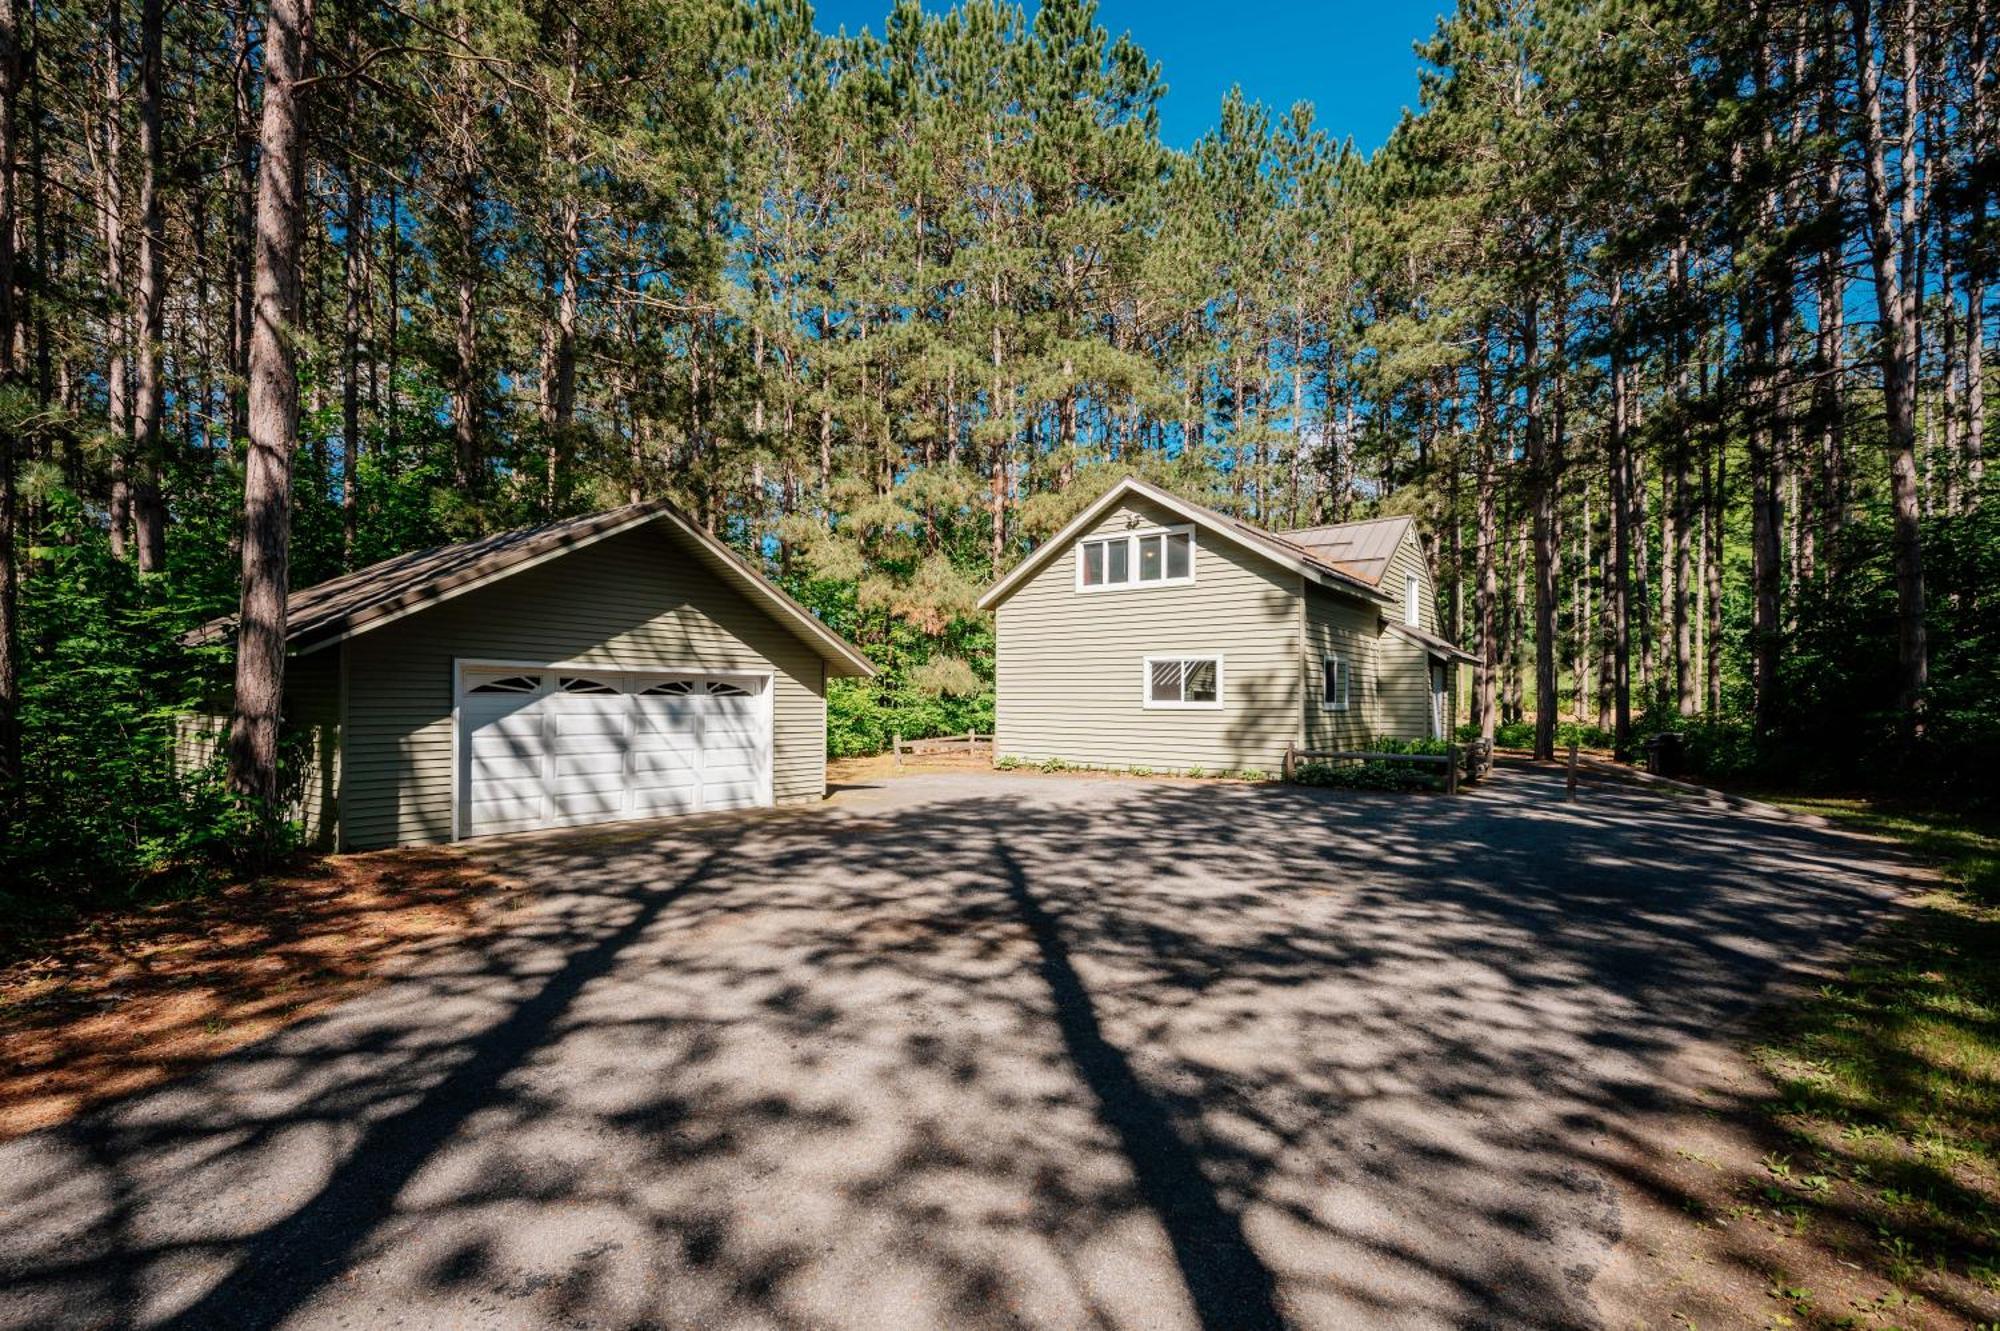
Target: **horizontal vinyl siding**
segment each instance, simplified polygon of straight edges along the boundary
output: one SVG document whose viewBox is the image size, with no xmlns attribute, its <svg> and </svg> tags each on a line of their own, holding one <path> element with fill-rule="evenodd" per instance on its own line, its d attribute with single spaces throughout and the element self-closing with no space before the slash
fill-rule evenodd
<svg viewBox="0 0 2000 1331">
<path fill-rule="evenodd" d="M 1381 707 L 1378 695 L 1377 648 L 1380 638 L 1380 611 L 1374 606 L 1309 587 L 1304 605 L 1306 647 L 1304 665 L 1308 683 L 1305 707 L 1307 748 L 1325 750 L 1360 748 L 1374 734 L 1381 733 L 1376 721 Z M 1350 674 L 1350 706 L 1346 712 L 1329 711 L 1322 702 L 1322 662 L 1329 652 L 1339 652 L 1348 659 Z"/>
<path fill-rule="evenodd" d="M 1389 631 L 1384 633 L 1377 644 L 1377 706 L 1373 716 L 1375 733 L 1403 739 L 1419 739 L 1431 737 L 1431 707 L 1429 691 L 1430 656 L 1426 649 Z M 1393 614 L 1400 623 L 1406 576 L 1413 574 L 1419 579 L 1419 628 L 1438 633 L 1435 593 L 1428 562 L 1424 556 L 1415 525 L 1410 526 L 1390 560 L 1382 585 L 1398 602 Z"/>
<path fill-rule="evenodd" d="M 1407 575 L 1415 574 L 1419 581 L 1419 627 L 1431 633 L 1438 632 L 1435 592 L 1428 562 L 1423 555 L 1416 527 L 1413 523 L 1407 529 L 1390 560 L 1380 587 L 1395 603 L 1395 608 L 1388 612 L 1401 622 Z"/>
<path fill-rule="evenodd" d="M 287 812 L 299 825 L 306 845 L 324 848 L 332 844 L 338 819 L 338 796 L 341 766 L 339 650 L 332 649 L 317 655 L 287 661 L 283 716 L 287 741 L 300 741 L 304 744 L 303 770 L 287 774 L 295 781 L 296 796 Z M 208 767 L 225 744 L 230 718 L 226 711 L 188 713 L 173 718 L 172 766 L 177 779 L 186 780 Z"/>
<path fill-rule="evenodd" d="M 773 672 L 773 795 L 778 803 L 815 799 L 824 795 L 825 713 L 822 660 L 817 652 L 716 577 L 661 527 L 652 526 L 617 535 L 349 641 L 346 818 L 346 843 L 356 848 L 448 841 L 453 825 L 453 658 L 565 662 L 629 669 L 674 666 Z"/>
<path fill-rule="evenodd" d="M 1429 686 L 1430 657 L 1427 649 L 1391 633 L 1383 636 L 1378 646 L 1379 701 L 1377 733 L 1404 739 L 1422 739 L 1431 737 Z"/>
<path fill-rule="evenodd" d="M 1286 745 L 1298 740 L 1300 710 L 1298 576 L 1197 531 L 1193 584 L 1082 593 L 1076 589 L 1074 551 L 1065 550 L 998 607 L 996 662 L 996 752 L 1032 761 L 1050 759 L 1117 767 L 1278 770 Z M 1142 705 L 1142 671 L 1145 656 L 1222 654 L 1224 708 L 1217 710 L 1148 709 Z M 1106 516 L 1092 535 L 1120 533 L 1132 526 L 1177 526 L 1174 516 L 1138 499 Z"/>
<path fill-rule="evenodd" d="M 286 722 L 294 734 L 309 733 L 309 748 L 299 790 L 298 813 L 307 845 L 324 848 L 334 844 L 340 809 L 339 796 L 344 747 L 341 725 L 340 648 L 333 648 L 310 656 L 293 658 L 287 662 L 286 695 Z"/>
</svg>

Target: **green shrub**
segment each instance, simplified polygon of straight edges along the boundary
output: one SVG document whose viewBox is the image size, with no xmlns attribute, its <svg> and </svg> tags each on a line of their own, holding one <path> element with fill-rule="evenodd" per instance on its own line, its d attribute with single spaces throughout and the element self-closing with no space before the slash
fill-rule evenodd
<svg viewBox="0 0 2000 1331">
<path fill-rule="evenodd" d="M 1371 752 L 1435 756 L 1445 756 L 1450 746 L 1447 741 L 1431 739 L 1405 739 L 1378 735 L 1367 742 L 1366 749 Z"/>
<path fill-rule="evenodd" d="M 1056 756 L 1049 756 L 1038 764 L 1039 770 L 1045 773 L 1054 773 L 1066 770 L 1071 766 L 1061 758 Z"/>
<path fill-rule="evenodd" d="M 1434 790 L 1440 788 L 1441 778 L 1427 769 L 1407 764 L 1379 761 L 1358 762 L 1310 762 L 1299 765 L 1294 772 L 1293 783 L 1315 787 L 1396 791 Z"/>
<path fill-rule="evenodd" d="M 1010 754 L 998 756 L 993 762 L 996 769 L 1006 771 L 1012 771 L 1022 766 L 1021 761 L 1017 756 Z"/>
<path fill-rule="evenodd" d="M 0 910 L 58 909 L 127 895 L 142 884 L 159 888 L 162 875 L 200 877 L 268 840 L 223 787 L 219 760 L 206 771 L 176 775 L 172 760 L 172 718 L 194 708 L 218 680 L 217 659 L 179 647 L 177 636 L 202 618 L 207 607 L 179 592 L 172 574 L 141 576 L 110 556 L 107 540 L 71 497 L 55 495 L 55 522 L 35 550 L 36 570 L 21 586 L 24 801 L 23 814 L 0 825 Z"/>
</svg>

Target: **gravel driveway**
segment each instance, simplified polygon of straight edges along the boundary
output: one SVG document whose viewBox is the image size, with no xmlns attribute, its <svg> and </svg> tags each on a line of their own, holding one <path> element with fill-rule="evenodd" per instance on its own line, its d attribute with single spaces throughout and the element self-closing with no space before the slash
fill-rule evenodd
<svg viewBox="0 0 2000 1331">
<path fill-rule="evenodd" d="M 476 853 L 543 894 L 499 940 L 434 957 L 375 993 L 90 1118 L 0 1146 L 0 1328 L 118 1326 L 895 1328 L 1556 1327 L 1594 1325 L 1591 1285 L 1621 1233 L 1618 1151 L 1676 1053 L 1748 1008 L 1788 967 L 1850 939 L 1908 877 L 1871 842 L 1596 781 L 1566 806 L 1558 776 L 1504 766 L 1480 792 L 1454 800 L 1208 784 L 974 774 L 907 777 L 841 793 L 831 806 L 480 843 Z"/>
</svg>

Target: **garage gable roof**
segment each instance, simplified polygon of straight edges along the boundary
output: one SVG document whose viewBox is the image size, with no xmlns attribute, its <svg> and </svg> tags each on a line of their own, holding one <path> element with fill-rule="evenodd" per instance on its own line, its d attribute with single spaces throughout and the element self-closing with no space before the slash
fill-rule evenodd
<svg viewBox="0 0 2000 1331">
<path fill-rule="evenodd" d="M 1087 532 L 1124 497 L 1137 496 L 1166 509 L 1187 521 L 1302 575 L 1308 581 L 1378 604 L 1390 604 L 1372 585 L 1322 559 L 1305 548 L 1256 525 L 1190 501 L 1131 475 L 1120 481 L 1047 540 L 979 599 L 979 609 L 992 609 L 1076 539 Z"/>
<path fill-rule="evenodd" d="M 837 675 L 870 676 L 876 671 L 865 655 L 723 543 L 666 500 L 652 500 L 607 511 L 494 534 L 464 542 L 401 555 L 291 593 L 287 600 L 287 643 L 303 654 L 378 628 L 472 590 L 637 527 L 657 523 L 678 534 L 709 569 L 822 654 Z M 226 641 L 235 635 L 236 615 L 215 619 L 188 633 L 182 640 L 192 647 Z"/>
</svg>

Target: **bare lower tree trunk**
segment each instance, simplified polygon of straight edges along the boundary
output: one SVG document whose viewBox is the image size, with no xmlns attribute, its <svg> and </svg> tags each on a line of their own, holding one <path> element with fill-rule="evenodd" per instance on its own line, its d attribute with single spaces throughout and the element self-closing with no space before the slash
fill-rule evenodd
<svg viewBox="0 0 2000 1331">
<path fill-rule="evenodd" d="M 1524 325 L 1523 360 L 1527 370 L 1525 405 L 1528 457 L 1531 466 L 1534 602 L 1535 682 L 1535 755 L 1544 759 L 1554 757 L 1559 706 L 1556 625 L 1560 595 L 1557 508 L 1560 480 L 1560 426 L 1544 417 L 1541 389 L 1542 370 L 1536 307 L 1531 303 Z M 1559 297 L 1554 327 L 1556 371 L 1555 399 L 1561 402 L 1560 361 L 1564 346 L 1564 316 Z"/>
<path fill-rule="evenodd" d="M 348 570 L 354 567 L 359 514 L 359 485 L 358 466 L 362 445 L 360 413 L 361 385 L 360 339 L 366 304 L 363 248 L 366 235 L 366 192 L 361 182 L 359 163 L 350 157 L 347 168 L 343 256 L 342 366 L 342 401 L 341 510 L 343 564 Z M 357 45 L 351 32 L 349 40 L 350 61 L 358 59 Z M 353 100 L 350 82 L 348 105 L 352 116 Z"/>
<path fill-rule="evenodd" d="M 989 501 L 991 524 L 989 563 L 991 572 L 997 576 L 1001 569 L 1005 554 L 1008 477 L 1008 430 L 996 428 L 991 453 L 989 483 Z M 992 384 L 989 410 L 996 427 L 1009 420 L 1011 413 L 1003 394 L 1003 343 L 997 319 L 1000 295 L 996 281 L 992 299 L 996 320 L 991 339 Z"/>
<path fill-rule="evenodd" d="M 1482 338 L 1479 363 L 1478 462 L 1476 505 L 1477 585 L 1475 594 L 1478 650 L 1473 699 L 1474 720 L 1484 740 L 1492 742 L 1497 727 L 1496 674 L 1501 660 L 1496 639 L 1499 584 L 1497 566 L 1498 521 L 1496 492 L 1493 387 L 1489 350 Z"/>
<path fill-rule="evenodd" d="M 1627 378 L 1622 314 L 1623 294 L 1622 279 L 1614 279 L 1611 297 L 1612 332 L 1609 353 L 1611 399 L 1607 459 L 1609 517 L 1611 525 L 1611 584 L 1608 595 L 1612 602 L 1613 642 L 1614 743 L 1617 754 L 1626 755 L 1631 741 L 1632 508 L 1630 492 L 1631 472 L 1629 459 Z"/>
<path fill-rule="evenodd" d="M 301 303 L 301 252 L 304 212 L 301 81 L 310 57 L 311 0 L 271 0 L 265 32 L 265 79 L 257 194 L 253 316 L 249 362 L 249 450 L 246 469 L 243 568 L 229 756 L 231 788 L 270 812 L 280 793 L 278 754 L 285 670 L 291 463 L 298 435 L 299 389 L 293 337 Z"/>
<path fill-rule="evenodd" d="M 1968 264 L 1965 340 L 1966 382 L 1966 422 L 1963 440 L 1964 467 L 1969 506 L 1979 506 L 1984 486 L 1985 377 L 1984 373 L 1986 272 L 1982 263 Z M 1989 139 L 1990 112 L 1985 92 L 1991 72 L 1993 56 L 1988 6 L 1983 0 L 1973 5 L 1971 49 L 1975 52 L 1971 83 L 1969 147 L 1973 161 L 1992 161 Z M 1985 236 L 1988 223 L 1988 190 L 1975 190 L 1967 229 L 1975 236 Z"/>
<path fill-rule="evenodd" d="M 1909 252 L 1916 239 L 1908 224 L 1899 232 L 1892 214 L 1882 110 L 1882 70 L 1870 0 L 1849 0 L 1855 62 L 1860 75 L 1859 154 L 1864 182 L 1865 232 L 1880 318 L 1878 353 L 1884 388 L 1886 443 L 1890 464 L 1898 634 L 1898 703 L 1906 739 L 1920 738 L 1924 727 L 1923 707 L 1927 678 L 1926 612 L 1916 457 L 1917 291 L 1903 276 L 1915 266 Z M 1905 0 L 1905 29 L 1914 28 L 1913 0 Z M 1901 182 L 1906 196 L 1915 186 L 1907 177 Z M 1903 171 L 1914 170 L 1906 152 Z"/>
<path fill-rule="evenodd" d="M 1576 526 L 1575 560 L 1576 564 L 1572 591 L 1573 615 L 1572 638 L 1572 713 L 1580 724 L 1588 714 L 1591 670 L 1592 617 L 1591 612 L 1591 570 L 1592 534 L 1589 483 L 1587 475 L 1583 487 L 1580 518 Z"/>
<path fill-rule="evenodd" d="M 1723 625 L 1722 614 L 1723 524 L 1727 480 L 1725 451 L 1718 433 L 1704 454 L 1702 473 L 1707 564 L 1705 572 L 1705 621 L 1706 653 L 1704 664 L 1707 706 L 1711 715 L 1720 715 L 1723 701 Z"/>
<path fill-rule="evenodd" d="M 254 225 L 256 201 L 256 127 L 251 3 L 237 4 L 232 43 L 233 79 L 233 166 L 235 171 L 231 247 L 231 343 L 230 432 L 232 443 L 248 439 L 248 369 L 253 303 Z"/>
<path fill-rule="evenodd" d="M 0 823 L 16 816 L 22 789 L 21 696 L 18 613 L 18 573 L 15 561 L 19 503 L 17 490 L 18 438 L 12 427 L 0 423 Z M 14 300 L 15 242 L 17 219 L 15 172 L 17 152 L 15 126 L 24 70 L 15 0 L 0 0 L 0 274 L 10 275 L 10 280 L 0 280 L 0 389 L 12 390 L 20 377 L 16 357 L 17 314 Z"/>
<path fill-rule="evenodd" d="M 142 0 L 138 122 L 140 151 L 137 322 L 135 354 L 136 411 L 133 426 L 133 456 L 137 474 L 132 506 L 138 569 L 143 573 L 164 571 L 166 557 L 166 513 L 162 485 L 164 467 L 162 345 L 164 339 L 165 259 L 164 215 L 160 197 L 160 178 L 164 171 L 161 104 L 163 0 Z"/>
<path fill-rule="evenodd" d="M 109 536 L 113 558 L 127 558 L 132 512 L 129 445 L 131 418 L 127 373 L 131 325 L 125 302 L 122 172 L 122 52 L 119 43 L 124 24 L 120 0 L 108 0 L 103 51 L 104 119 L 100 161 L 97 172 L 103 243 L 103 280 L 107 306 L 105 318 L 107 416 L 116 442 L 110 463 Z"/>
<path fill-rule="evenodd" d="M 1676 536 L 1672 577 L 1671 628 L 1673 652 L 1673 672 L 1678 713 L 1683 717 L 1695 716 L 1697 708 L 1691 602 L 1695 596 L 1693 558 L 1695 539 L 1689 435 L 1689 394 L 1691 371 L 1684 321 L 1687 309 L 1687 242 L 1683 239 L 1675 245 L 1671 280 L 1675 291 L 1674 340 L 1676 412 L 1670 452 L 1671 462 L 1667 483 L 1672 489 L 1668 507 L 1673 515 Z"/>
</svg>

